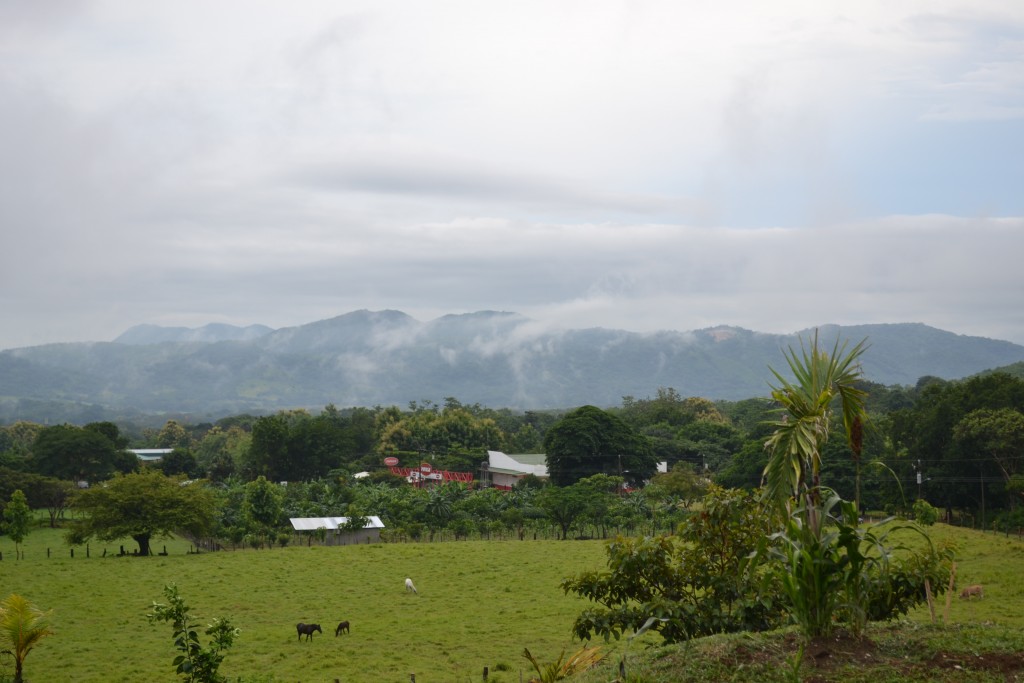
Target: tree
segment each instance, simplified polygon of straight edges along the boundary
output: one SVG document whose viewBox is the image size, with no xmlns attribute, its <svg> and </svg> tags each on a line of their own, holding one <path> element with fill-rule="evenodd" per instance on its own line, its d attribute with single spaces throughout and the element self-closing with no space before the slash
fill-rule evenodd
<svg viewBox="0 0 1024 683">
<path fill-rule="evenodd" d="M 250 527 L 254 527 L 262 533 L 267 534 L 278 525 L 281 517 L 283 496 L 278 486 L 261 476 L 245 485 L 245 495 L 243 507 L 245 517 Z"/>
<path fill-rule="evenodd" d="M 121 434 L 119 427 L 114 423 L 107 421 L 101 422 L 94 422 L 84 425 L 83 429 L 93 431 L 106 436 L 117 449 L 122 450 L 127 448 L 129 444 L 129 439 Z"/>
<path fill-rule="evenodd" d="M 954 428 L 954 440 L 963 452 L 983 455 L 995 463 L 1008 489 L 1018 496 L 1024 495 L 1023 491 L 1015 484 L 1019 476 L 1021 455 L 1024 454 L 1024 414 L 1012 408 L 1002 408 L 997 410 L 987 409 L 975 410 L 966 415 Z"/>
<path fill-rule="evenodd" d="M 566 540 L 570 529 L 586 512 L 588 508 L 588 501 L 583 489 L 575 486 L 559 487 L 552 484 L 543 488 L 536 496 L 535 503 L 544 510 L 550 520 L 561 528 L 561 540 Z"/>
<path fill-rule="evenodd" d="M 5 521 L 5 531 L 16 544 L 16 557 L 18 556 L 20 543 L 29 533 L 31 517 L 31 510 L 27 503 L 25 495 L 21 490 L 16 490 L 12 495 L 10 500 L 3 510 L 3 517 Z"/>
<path fill-rule="evenodd" d="M 617 417 L 596 407 L 587 405 L 570 412 L 548 430 L 544 440 L 548 473 L 552 483 L 559 486 L 571 485 L 580 479 L 596 474 L 619 475 L 636 486 L 649 479 L 657 470 L 657 461 L 646 439 Z"/>
<path fill-rule="evenodd" d="M 49 614 L 40 610 L 24 598 L 16 594 L 10 594 L 0 605 L 0 631 L 3 641 L 11 646 L 8 652 L 13 656 L 15 663 L 14 683 L 23 683 L 23 666 L 25 658 L 39 643 L 43 638 L 52 634 L 47 622 Z"/>
<path fill-rule="evenodd" d="M 48 477 L 40 477 L 37 489 L 39 499 L 48 511 L 50 528 L 56 528 L 58 519 L 62 518 L 76 489 L 75 485 L 71 482 Z"/>
<path fill-rule="evenodd" d="M 164 456 L 160 464 L 160 470 L 166 475 L 172 475 L 181 474 L 191 478 L 198 477 L 200 473 L 196 458 L 189 448 L 177 447 Z"/>
<path fill-rule="evenodd" d="M 59 425 L 42 429 L 32 445 L 34 469 L 38 473 L 70 481 L 101 481 L 111 476 L 118 468 L 119 463 L 117 446 L 101 431 L 76 427 L 69 425 Z"/>
<path fill-rule="evenodd" d="M 927 499 L 951 514 L 954 508 L 978 508 L 984 500 L 991 505 L 1006 493 L 1000 483 L 1006 479 L 991 457 L 981 454 L 964 434 L 957 440 L 953 431 L 970 412 L 983 409 L 996 411 L 1009 408 L 1024 413 L 1024 381 L 1006 373 L 998 372 L 979 376 L 957 382 L 948 382 L 931 378 L 923 378 L 917 383 L 914 406 L 892 413 L 889 433 L 893 451 L 901 455 L 890 464 L 903 481 L 914 481 L 916 467 L 923 468 L 929 480 Z"/>
<path fill-rule="evenodd" d="M 216 518 L 215 498 L 213 492 L 201 482 L 187 482 L 181 477 L 167 477 L 157 470 L 117 476 L 101 485 L 77 492 L 72 501 L 72 507 L 84 514 L 72 522 L 67 538 L 70 543 L 80 544 L 95 536 L 101 540 L 110 541 L 129 536 L 138 543 L 138 555 L 145 556 L 150 554 L 150 542 L 155 536 L 167 537 L 174 533 L 187 533 L 197 537 L 208 535 Z"/>
<path fill-rule="evenodd" d="M 652 500 L 662 500 L 672 498 L 680 500 L 685 507 L 704 496 L 708 488 L 708 481 L 695 472 L 693 466 L 688 463 L 679 462 L 675 464 L 670 471 L 655 475 L 650 484 L 644 490 Z"/>
<path fill-rule="evenodd" d="M 191 438 L 184 426 L 179 423 L 175 420 L 168 420 L 155 438 L 157 448 L 191 448 Z"/>
</svg>

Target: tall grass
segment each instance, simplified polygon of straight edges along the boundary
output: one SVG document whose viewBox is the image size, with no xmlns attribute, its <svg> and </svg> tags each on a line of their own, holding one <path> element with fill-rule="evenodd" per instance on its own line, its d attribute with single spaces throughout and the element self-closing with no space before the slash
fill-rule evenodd
<svg viewBox="0 0 1024 683">
<path fill-rule="evenodd" d="M 571 634 L 572 622 L 587 603 L 560 591 L 561 578 L 602 565 L 604 552 L 600 541 L 512 541 L 388 544 L 334 547 L 319 546 L 188 554 L 188 542 L 167 542 L 168 555 L 145 558 L 115 556 L 119 544 L 109 544 L 107 557 L 101 557 L 104 546 L 77 547 L 74 559 L 56 531 L 34 530 L 22 545 L 25 559 L 15 560 L 11 539 L 0 538 L 0 597 L 16 592 L 43 609 L 52 609 L 53 635 L 35 651 L 25 667 L 28 680 L 53 682 L 176 681 L 171 662 L 175 654 L 168 626 L 149 624 L 145 617 L 154 600 L 163 602 L 163 586 L 172 582 L 204 625 L 213 617 L 226 616 L 243 631 L 219 670 L 233 681 L 410 681 L 477 681 L 488 666 L 491 682 L 517 681 L 531 669 L 521 654 L 526 647 L 542 661 L 555 661 L 564 649 L 576 650 Z M 294 624 L 320 622 L 325 635 L 315 634 L 311 642 L 299 642 Z M 351 633 L 335 638 L 333 629 L 341 619 L 351 621 Z M 404 577 L 413 576 L 420 594 L 405 593 Z"/>
</svg>

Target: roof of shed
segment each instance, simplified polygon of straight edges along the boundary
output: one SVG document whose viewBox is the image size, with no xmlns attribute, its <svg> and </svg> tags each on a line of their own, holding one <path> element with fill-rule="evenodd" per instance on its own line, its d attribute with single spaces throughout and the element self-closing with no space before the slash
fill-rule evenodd
<svg viewBox="0 0 1024 683">
<path fill-rule="evenodd" d="M 336 530 L 348 522 L 348 517 L 316 517 L 312 518 L 289 518 L 294 529 L 298 531 L 314 531 L 318 529 L 323 528 L 330 530 Z M 363 528 L 370 529 L 383 529 L 384 525 L 379 516 L 367 516 L 367 522 Z"/>
</svg>

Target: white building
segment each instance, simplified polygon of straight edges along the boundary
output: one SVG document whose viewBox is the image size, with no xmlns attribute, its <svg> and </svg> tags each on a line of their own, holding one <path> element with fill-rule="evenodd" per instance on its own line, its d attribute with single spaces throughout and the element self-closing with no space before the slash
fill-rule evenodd
<svg viewBox="0 0 1024 683">
<path fill-rule="evenodd" d="M 348 517 L 290 518 L 290 522 L 294 530 L 301 535 L 311 536 L 321 529 L 325 530 L 324 542 L 328 545 L 343 545 L 380 542 L 380 532 L 385 526 L 378 516 L 368 516 L 365 526 L 361 530 L 351 531 L 343 528 L 348 522 Z"/>
<path fill-rule="evenodd" d="M 502 489 L 510 489 L 521 479 L 531 474 L 544 479 L 548 477 L 545 454 L 524 454 L 508 455 L 500 451 L 492 451 L 488 450 L 488 480 L 487 485 Z"/>
</svg>

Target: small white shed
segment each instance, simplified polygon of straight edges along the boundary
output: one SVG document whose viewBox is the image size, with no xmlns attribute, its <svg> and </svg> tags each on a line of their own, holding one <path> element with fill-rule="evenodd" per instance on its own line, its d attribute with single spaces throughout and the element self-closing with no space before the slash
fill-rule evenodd
<svg viewBox="0 0 1024 683">
<path fill-rule="evenodd" d="M 347 545 L 380 542 L 380 530 L 385 527 L 379 516 L 367 516 L 367 521 L 363 528 L 355 531 L 344 529 L 348 522 L 348 517 L 332 517 L 290 518 L 290 522 L 294 530 L 301 536 L 310 537 L 320 529 L 325 529 L 324 543 L 328 545 Z"/>
</svg>

